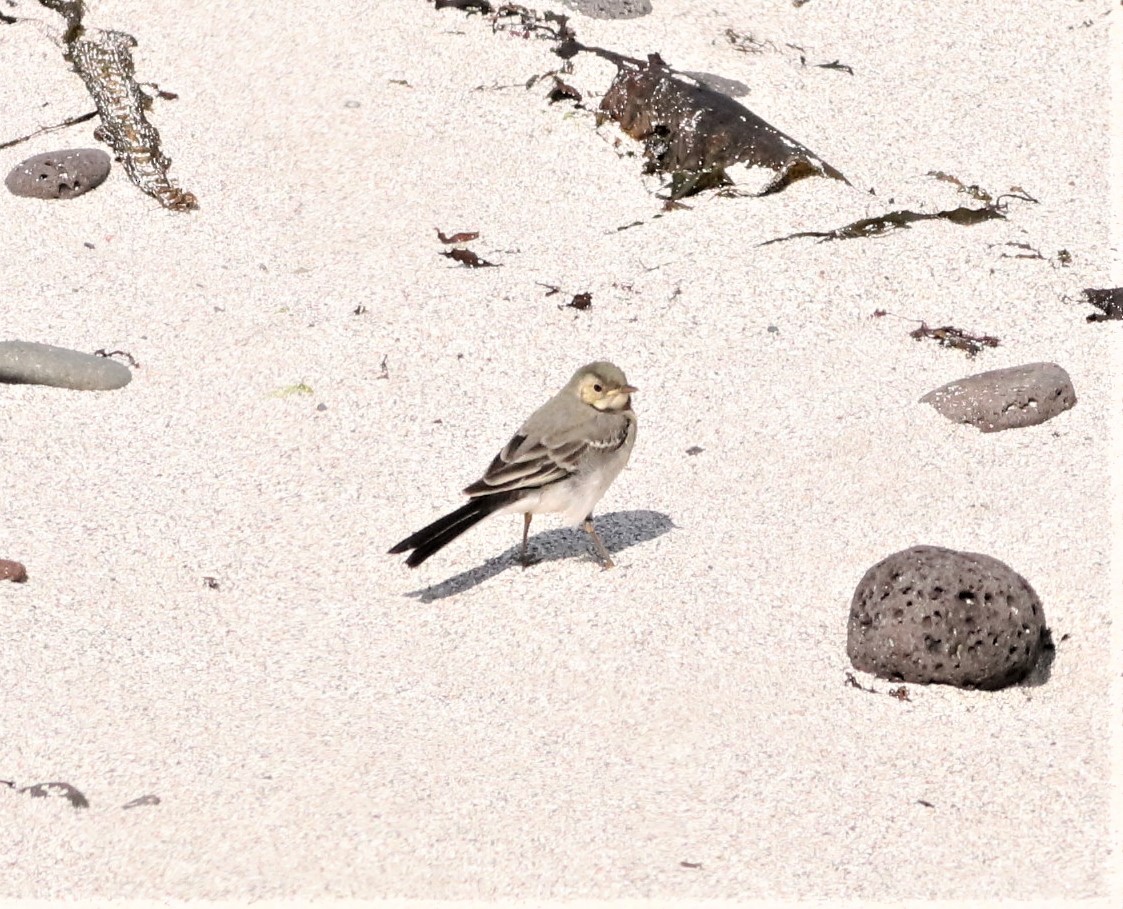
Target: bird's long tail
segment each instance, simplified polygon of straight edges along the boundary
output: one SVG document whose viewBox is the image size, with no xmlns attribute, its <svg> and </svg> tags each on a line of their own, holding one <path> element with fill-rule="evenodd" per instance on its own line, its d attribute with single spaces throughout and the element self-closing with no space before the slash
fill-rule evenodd
<svg viewBox="0 0 1123 909">
<path fill-rule="evenodd" d="M 404 539 L 389 550 L 390 555 L 411 551 L 406 561 L 408 567 L 416 567 L 452 541 L 498 509 L 514 501 L 517 494 L 504 492 L 474 498 L 458 509 L 442 517 Z"/>
</svg>

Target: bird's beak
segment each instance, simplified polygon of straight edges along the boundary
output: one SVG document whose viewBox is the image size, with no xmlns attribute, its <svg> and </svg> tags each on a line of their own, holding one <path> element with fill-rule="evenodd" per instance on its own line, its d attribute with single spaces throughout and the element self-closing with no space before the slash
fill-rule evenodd
<svg viewBox="0 0 1123 909">
<path fill-rule="evenodd" d="M 639 390 L 635 387 L 630 385 L 623 385 L 618 390 L 619 392 L 625 394 L 634 394 Z"/>
</svg>

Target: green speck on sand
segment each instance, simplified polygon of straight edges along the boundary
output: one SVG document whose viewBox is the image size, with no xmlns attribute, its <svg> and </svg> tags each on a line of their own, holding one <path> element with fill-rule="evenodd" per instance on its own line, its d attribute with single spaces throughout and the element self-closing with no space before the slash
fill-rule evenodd
<svg viewBox="0 0 1123 909">
<path fill-rule="evenodd" d="M 284 387 L 272 392 L 269 396 L 274 397 L 283 398 L 295 395 L 310 395 L 314 393 L 312 387 L 303 382 L 301 383 Z"/>
</svg>

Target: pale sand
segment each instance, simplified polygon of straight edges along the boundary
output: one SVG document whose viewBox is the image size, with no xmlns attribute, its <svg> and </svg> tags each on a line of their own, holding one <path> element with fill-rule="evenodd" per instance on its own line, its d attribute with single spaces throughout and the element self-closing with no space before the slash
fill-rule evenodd
<svg viewBox="0 0 1123 909">
<path fill-rule="evenodd" d="M 745 104 L 844 172 L 855 186 L 811 178 L 763 200 L 701 197 L 662 219 L 631 140 L 521 84 L 557 64 L 546 43 L 493 34 L 485 20 L 417 1 L 267 4 L 91 2 L 88 23 L 135 34 L 138 75 L 180 95 L 153 110 L 177 179 L 202 205 L 190 216 L 163 211 L 115 170 L 106 186 L 79 200 L 50 204 L 0 195 L 2 338 L 129 351 L 143 364 L 126 390 L 106 393 L 0 386 L 3 485 L 0 556 L 25 562 L 31 581 L 1 586 L 0 777 L 22 785 L 65 779 L 87 795 L 90 809 L 0 792 L 0 895 L 25 898 L 544 897 L 963 899 L 1109 896 L 1110 731 L 1119 724 L 1109 618 L 1113 325 L 1086 325 L 1087 306 L 1061 299 L 1112 281 L 1108 50 L 1109 3 L 749 4 L 656 1 L 653 16 L 621 23 L 573 17 L 581 40 L 746 82 Z M 872 562 L 917 542 L 989 553 L 1034 584 L 1059 647 L 1047 684 L 988 693 L 909 685 L 910 703 L 846 686 L 845 625 L 853 587 Z M 385 549 L 452 506 L 522 419 L 587 359 L 612 358 L 639 388 L 640 435 L 632 463 L 602 503 L 602 528 L 619 568 L 598 571 L 579 532 L 536 521 L 534 547 L 548 559 L 527 572 L 513 566 L 519 519 L 489 521 L 412 573 Z M 990 435 L 950 424 L 916 400 L 935 386 L 975 371 L 1051 359 L 1071 372 L 1080 403 L 1045 426 Z M 0 142 L 92 107 L 52 41 L 62 20 L 23 1 L 15 11 L 45 24 L 0 25 Z M 878 239 L 756 245 L 793 230 L 828 229 L 898 206 L 952 207 L 970 201 L 925 174 L 936 169 L 996 192 L 1020 185 L 1041 204 L 1012 203 L 1009 219 L 966 228 L 934 221 Z M 1001 337 L 976 359 L 907 337 L 913 323 L 869 317 L 877 308 Z M 472 249 L 505 267 L 471 272 L 440 257 L 434 229 L 482 231 Z M 89 123 L 0 152 L 0 173 L 36 152 L 91 144 Z M 581 57 L 571 81 L 598 102 L 612 67 Z M 560 310 L 537 281 L 594 294 L 591 311 Z M 775 42 L 760 56 L 733 51 L 726 27 Z M 1010 241 L 1035 246 L 1047 260 L 1001 258 Z M 799 66 L 798 44 L 810 63 L 841 60 L 855 75 Z M 162 804 L 121 810 L 146 793 Z M 272 393 L 305 382 L 313 395 Z"/>
</svg>

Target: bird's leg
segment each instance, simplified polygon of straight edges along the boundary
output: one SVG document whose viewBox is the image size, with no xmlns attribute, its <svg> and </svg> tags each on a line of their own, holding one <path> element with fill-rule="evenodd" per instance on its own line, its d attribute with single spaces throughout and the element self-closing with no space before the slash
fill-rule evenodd
<svg viewBox="0 0 1123 909">
<path fill-rule="evenodd" d="M 532 518 L 531 513 L 527 512 L 524 515 L 524 525 L 520 561 L 524 569 L 528 567 L 531 563 L 528 557 L 528 533 Z"/>
<path fill-rule="evenodd" d="M 585 531 L 589 534 L 595 549 L 604 569 L 608 569 L 615 566 L 607 550 L 595 530 L 592 515 L 586 517 L 583 527 Z"/>
</svg>

